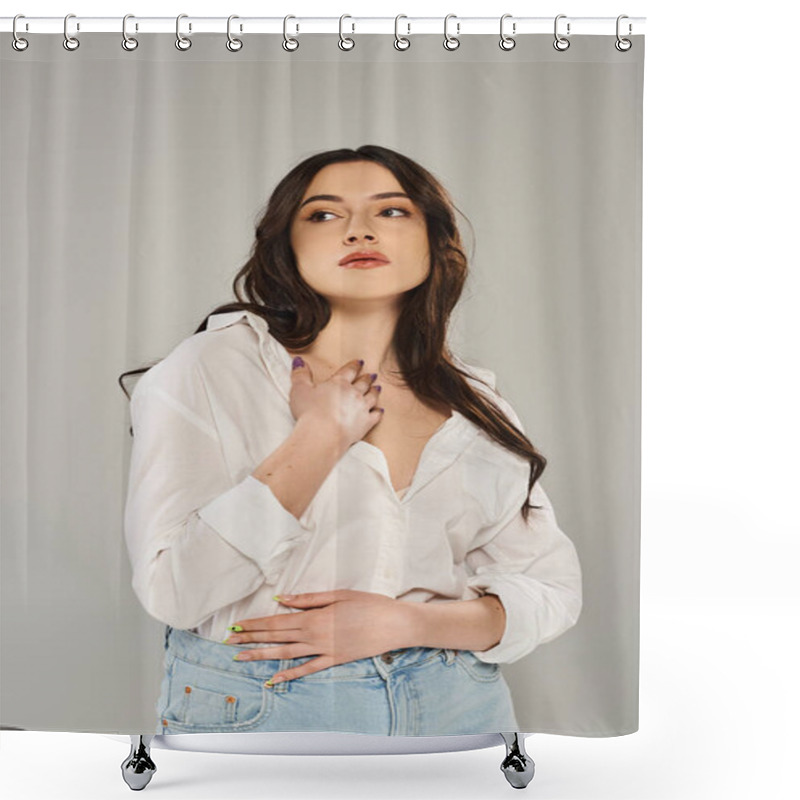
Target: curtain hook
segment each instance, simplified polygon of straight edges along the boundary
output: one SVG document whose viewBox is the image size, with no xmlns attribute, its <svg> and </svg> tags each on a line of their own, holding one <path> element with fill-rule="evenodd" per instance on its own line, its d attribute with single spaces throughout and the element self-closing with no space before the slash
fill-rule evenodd
<svg viewBox="0 0 800 800">
<path fill-rule="evenodd" d="M 126 26 L 128 18 L 134 18 L 134 15 L 130 14 L 126 14 L 123 18 L 122 27 L 122 36 L 123 38 L 121 44 L 122 48 L 127 51 L 132 51 L 136 49 L 139 43 L 136 38 L 128 35 L 126 31 Z M 138 22 L 135 26 L 138 32 Z"/>
<path fill-rule="evenodd" d="M 29 41 L 20 37 L 17 32 L 17 20 L 21 18 L 25 18 L 23 14 L 18 14 L 13 18 L 12 29 L 13 38 L 12 39 L 12 47 L 19 52 L 23 51 L 28 48 Z M 26 24 L 26 31 L 27 29 L 27 22 Z"/>
<path fill-rule="evenodd" d="M 189 16 L 185 14 L 179 14 L 176 19 L 176 39 L 175 44 L 176 48 L 182 51 L 188 50 L 192 46 L 192 41 L 188 38 L 182 35 L 180 31 L 180 20 Z M 189 30 L 191 33 L 191 22 L 189 25 Z"/>
<path fill-rule="evenodd" d="M 500 40 L 499 45 L 502 50 L 507 51 L 513 49 L 515 46 L 516 42 L 513 37 L 516 33 L 516 27 L 515 22 L 512 22 L 512 36 L 506 35 L 503 30 L 505 19 L 514 16 L 511 14 L 503 14 L 500 20 Z"/>
<path fill-rule="evenodd" d="M 294 52 L 299 46 L 299 39 L 289 36 L 287 32 L 287 23 L 289 19 L 297 19 L 292 15 L 288 15 L 284 17 L 283 30 L 283 34 L 284 40 L 282 44 L 283 48 L 287 51 Z M 299 23 L 296 23 L 296 33 L 299 33 Z"/>
<path fill-rule="evenodd" d="M 457 21 L 456 26 L 456 36 L 450 36 L 447 29 L 449 18 L 457 18 L 457 14 L 448 14 L 444 20 L 444 39 L 443 44 L 444 48 L 450 51 L 456 50 L 460 45 L 460 40 L 457 38 L 460 33 L 460 22 Z"/>
<path fill-rule="evenodd" d="M 623 19 L 629 19 L 628 15 L 621 15 L 617 17 L 616 24 L 616 39 L 615 46 L 618 51 L 622 52 L 626 52 L 632 48 L 632 41 L 626 38 L 622 38 L 620 34 L 620 21 Z M 632 27 L 630 23 L 628 23 L 628 35 L 631 35 L 632 31 Z"/>
<path fill-rule="evenodd" d="M 227 39 L 226 46 L 229 51 L 234 52 L 238 52 L 243 46 L 243 40 L 233 37 L 231 33 L 231 21 L 234 19 L 239 19 L 239 15 L 229 15 L 227 23 Z M 240 25 L 240 33 L 242 29 Z"/>
<path fill-rule="evenodd" d="M 564 51 L 569 48 L 570 42 L 568 39 L 558 33 L 558 21 L 562 18 L 567 18 L 566 14 L 560 14 L 555 17 L 554 26 L 555 39 L 553 43 L 554 48 L 559 51 Z M 567 26 L 567 37 L 570 33 L 570 24 L 568 21 Z"/>
<path fill-rule="evenodd" d="M 63 47 L 69 51 L 74 51 L 79 47 L 80 43 L 77 38 L 69 36 L 67 29 L 69 18 L 76 18 L 75 14 L 70 13 L 65 16 L 64 21 L 64 36 Z M 76 23 L 76 28 L 79 32 L 79 24 Z"/>
<path fill-rule="evenodd" d="M 395 21 L 395 36 L 394 47 L 398 50 L 407 50 L 410 46 L 411 43 L 409 38 L 401 37 L 398 30 L 399 24 L 399 20 L 402 18 L 408 19 L 406 15 L 402 14 L 396 16 Z M 407 34 L 410 35 L 410 23 L 407 23 Z"/>
<path fill-rule="evenodd" d="M 348 18 L 353 19 L 349 14 L 343 14 L 339 20 L 339 40 L 338 45 L 340 49 L 348 51 L 353 49 L 355 42 L 352 38 L 346 37 L 343 34 L 343 19 Z M 352 23 L 352 28 L 351 32 L 355 32 L 355 23 Z"/>
</svg>

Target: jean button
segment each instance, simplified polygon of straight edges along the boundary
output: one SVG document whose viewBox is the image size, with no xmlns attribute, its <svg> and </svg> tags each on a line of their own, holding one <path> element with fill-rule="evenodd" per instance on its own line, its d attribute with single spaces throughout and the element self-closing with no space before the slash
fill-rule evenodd
<svg viewBox="0 0 800 800">
<path fill-rule="evenodd" d="M 384 653 L 381 657 L 384 662 L 388 664 L 392 663 L 394 659 L 394 657 L 388 653 Z"/>
</svg>

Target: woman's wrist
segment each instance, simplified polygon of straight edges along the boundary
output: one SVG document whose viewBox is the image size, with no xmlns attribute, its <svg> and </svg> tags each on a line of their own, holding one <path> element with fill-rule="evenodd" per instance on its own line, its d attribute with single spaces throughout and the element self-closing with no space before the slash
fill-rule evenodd
<svg viewBox="0 0 800 800">
<path fill-rule="evenodd" d="M 342 457 L 351 444 L 345 441 L 336 426 L 327 420 L 322 420 L 308 413 L 300 416 L 296 421 L 292 435 L 301 441 L 304 447 L 312 450 L 321 449 L 323 453 L 333 453 L 338 459 Z"/>
<path fill-rule="evenodd" d="M 472 600 L 404 603 L 407 607 L 407 624 L 403 627 L 408 633 L 407 637 L 410 641 L 406 646 L 433 647 L 462 650 L 485 651 L 498 644 L 504 634 L 506 618 L 504 606 L 496 595 L 488 595 Z"/>
</svg>

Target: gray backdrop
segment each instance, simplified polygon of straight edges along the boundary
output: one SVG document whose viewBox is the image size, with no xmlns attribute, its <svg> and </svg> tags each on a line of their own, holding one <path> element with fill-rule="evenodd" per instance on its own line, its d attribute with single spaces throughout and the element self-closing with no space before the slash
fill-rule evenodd
<svg viewBox="0 0 800 800">
<path fill-rule="evenodd" d="M 638 729 L 640 493 L 642 107 L 644 36 L 634 36 L 630 52 L 617 52 L 613 36 L 575 36 L 567 52 L 556 52 L 550 35 L 520 35 L 513 51 L 501 51 L 497 35 L 464 35 L 458 51 L 445 51 L 441 36 L 413 36 L 411 49 L 398 53 L 387 35 L 357 35 L 355 49 L 343 53 L 332 34 L 304 34 L 297 52 L 284 52 L 281 35 L 252 35 L 238 54 L 226 51 L 224 34 L 197 34 L 190 51 L 178 52 L 173 33 L 145 34 L 136 52 L 123 51 L 118 33 L 88 33 L 75 53 L 64 51 L 60 35 L 30 35 L 27 52 L 14 52 L 10 34 L 0 35 L 1 205 L 2 510 L 1 527 L 0 724 L 44 731 L 151 732 L 162 667 L 163 626 L 144 612 L 132 592 L 122 529 L 130 443 L 127 401 L 115 381 L 120 373 L 163 357 L 217 305 L 232 298 L 230 282 L 250 249 L 256 219 L 275 183 L 299 160 L 320 150 L 372 143 L 394 148 L 419 161 L 442 181 L 469 222 L 459 219 L 473 270 L 450 335 L 457 354 L 498 373 L 498 387 L 519 413 L 529 437 L 550 461 L 542 479 L 562 529 L 576 544 L 584 575 L 584 609 L 575 628 L 504 669 L 523 731 L 592 736 L 618 736 Z"/>
</svg>

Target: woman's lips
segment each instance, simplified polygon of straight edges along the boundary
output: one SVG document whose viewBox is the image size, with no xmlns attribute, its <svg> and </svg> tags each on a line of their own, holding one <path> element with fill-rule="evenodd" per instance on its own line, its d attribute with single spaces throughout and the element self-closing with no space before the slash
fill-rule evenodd
<svg viewBox="0 0 800 800">
<path fill-rule="evenodd" d="M 387 264 L 388 262 L 376 259 L 360 259 L 356 260 L 353 260 L 340 266 L 346 269 L 369 269 Z"/>
</svg>

